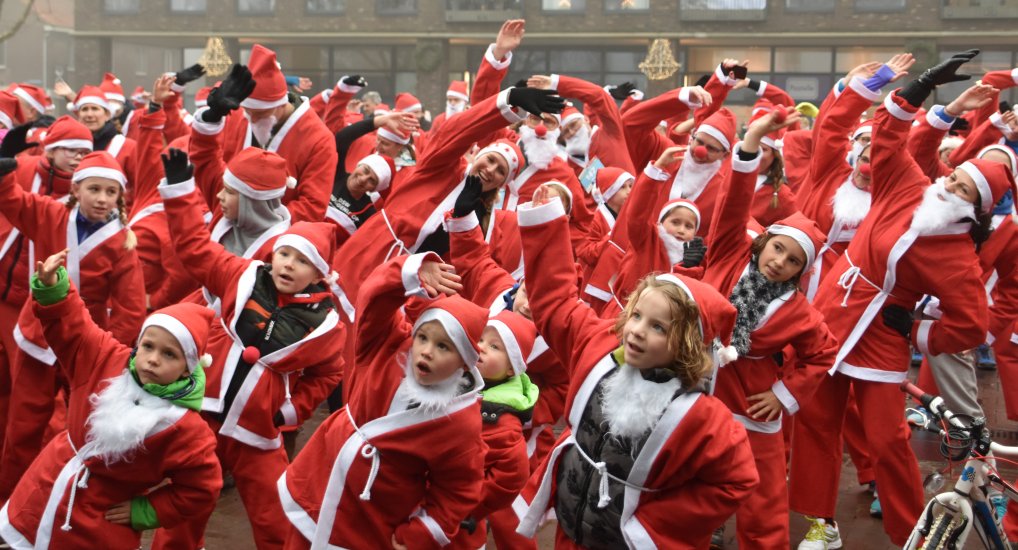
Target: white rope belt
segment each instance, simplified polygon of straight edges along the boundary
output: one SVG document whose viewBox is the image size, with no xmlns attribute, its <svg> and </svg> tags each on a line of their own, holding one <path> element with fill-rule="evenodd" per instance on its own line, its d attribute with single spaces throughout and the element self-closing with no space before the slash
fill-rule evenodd
<svg viewBox="0 0 1018 550">
<path fill-rule="evenodd" d="M 409 251 L 402 240 L 398 237 L 391 224 L 384 208 L 379 211 L 389 231 L 395 242 L 390 247 L 382 263 L 389 261 L 392 257 L 398 256 L 405 253 L 409 254 Z"/>
<path fill-rule="evenodd" d="M 604 509 L 612 501 L 608 491 L 609 487 L 609 479 L 630 488 L 643 492 L 656 492 L 660 489 L 652 489 L 633 484 L 623 479 L 616 477 L 608 472 L 606 463 L 603 461 L 596 462 L 585 453 L 578 441 L 574 443 L 574 447 L 582 458 L 592 466 L 599 473 L 599 494 L 598 509 Z"/>
<path fill-rule="evenodd" d="M 841 274 L 838 281 L 838 285 L 847 291 L 841 305 L 842 307 L 846 307 L 853 288 L 858 279 L 861 279 L 878 291 L 878 293 L 890 295 L 891 294 L 864 276 L 860 268 L 854 264 L 846 251 L 844 256 L 851 267 Z"/>
<path fill-rule="evenodd" d="M 371 468 L 369 474 L 368 479 L 362 492 L 359 496 L 360 500 L 370 501 L 371 497 L 371 488 L 377 476 L 380 465 L 380 457 L 376 448 L 371 444 L 366 436 L 357 425 L 352 416 L 348 406 L 346 412 L 349 420 L 354 430 L 365 442 L 360 451 L 360 455 L 365 458 L 371 460 Z"/>
<path fill-rule="evenodd" d="M 70 522 L 77 491 L 78 488 L 87 489 L 90 472 L 72 441 L 68 431 L 67 439 L 70 446 L 75 455 L 82 463 L 75 472 L 71 482 L 70 494 L 64 522 L 60 530 L 69 531 L 72 529 Z"/>
</svg>

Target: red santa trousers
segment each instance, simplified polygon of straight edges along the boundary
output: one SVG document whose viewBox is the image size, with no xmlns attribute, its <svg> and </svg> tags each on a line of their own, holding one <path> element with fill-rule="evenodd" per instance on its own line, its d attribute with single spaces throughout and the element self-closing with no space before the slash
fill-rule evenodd
<svg viewBox="0 0 1018 550">
<path fill-rule="evenodd" d="M 20 313 L 21 308 L 0 300 L 0 446 L 2 446 L 5 435 L 12 384 L 11 372 L 18 348 L 14 340 L 13 331 Z"/>
<path fill-rule="evenodd" d="M 789 548 L 788 495 L 786 480 L 785 447 L 781 432 L 769 434 L 747 430 L 749 440 L 760 481 L 759 486 L 746 497 L 736 513 L 737 536 L 739 548 L 750 548 L 784 550 Z"/>
<path fill-rule="evenodd" d="M 1018 421 L 1018 344 L 1011 342 L 1010 335 L 1003 335 L 995 340 L 992 346 L 997 364 L 997 370 L 1000 378 L 1006 413 L 1008 420 Z"/>
<path fill-rule="evenodd" d="M 56 406 L 56 397 L 61 383 L 58 379 L 57 365 L 50 366 L 34 359 L 19 349 L 12 370 L 12 388 L 17 388 L 11 395 L 3 451 L 0 455 L 0 500 L 7 500 L 20 479 L 48 441 L 45 436 Z"/>
<path fill-rule="evenodd" d="M 491 535 L 495 543 L 495 547 L 501 549 L 537 550 L 537 545 L 535 540 L 518 534 L 514 531 L 519 524 L 519 518 L 514 510 L 510 507 L 506 507 L 493 513 L 488 516 L 488 523 L 491 528 Z"/>
<path fill-rule="evenodd" d="M 903 546 L 923 508 L 923 492 L 917 460 L 910 446 L 910 433 L 904 420 L 904 395 L 895 384 L 854 379 L 839 372 L 823 379 L 813 398 L 802 407 L 797 415 L 793 442 L 790 493 L 790 508 L 799 513 L 818 517 L 833 518 L 835 513 L 842 460 L 842 429 L 849 392 L 853 388 L 863 423 L 863 428 L 874 462 L 875 478 L 880 491 L 884 529 L 894 544 Z"/>
<path fill-rule="evenodd" d="M 873 468 L 873 460 L 868 450 L 869 445 L 864 432 L 862 418 L 855 400 L 854 391 L 850 391 L 843 427 L 843 437 L 846 449 L 857 471 L 857 480 L 860 485 L 865 485 L 876 479 Z"/>
<path fill-rule="evenodd" d="M 289 522 L 286 518 L 279 500 L 276 483 L 288 465 L 288 459 L 282 446 L 273 450 L 262 450 L 218 434 L 220 423 L 209 420 L 210 428 L 217 433 L 217 445 L 216 452 L 224 472 L 231 472 L 252 528 L 256 546 L 260 550 L 281 548 L 287 536 Z M 203 535 L 210 516 L 196 518 L 170 529 L 158 529 L 153 542 L 153 550 L 176 548 L 200 548 L 204 546 Z"/>
</svg>

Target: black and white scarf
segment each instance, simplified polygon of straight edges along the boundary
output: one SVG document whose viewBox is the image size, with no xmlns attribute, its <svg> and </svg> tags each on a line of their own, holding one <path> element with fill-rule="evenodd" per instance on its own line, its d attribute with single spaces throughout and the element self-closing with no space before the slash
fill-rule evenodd
<svg viewBox="0 0 1018 550">
<path fill-rule="evenodd" d="M 796 287 L 792 281 L 779 283 L 770 281 L 758 270 L 758 256 L 754 255 L 751 259 L 748 270 L 740 279 L 734 287 L 729 298 L 730 303 L 737 309 L 737 315 L 732 338 L 732 344 L 741 356 L 747 355 L 751 345 L 750 333 L 756 328 L 771 302 Z"/>
</svg>

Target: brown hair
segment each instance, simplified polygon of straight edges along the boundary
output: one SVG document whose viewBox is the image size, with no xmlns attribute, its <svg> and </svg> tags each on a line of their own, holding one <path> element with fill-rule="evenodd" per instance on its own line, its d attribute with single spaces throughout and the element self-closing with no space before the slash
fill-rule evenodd
<svg viewBox="0 0 1018 550">
<path fill-rule="evenodd" d="M 753 239 L 750 250 L 753 261 L 758 260 L 759 256 L 767 244 L 775 235 L 765 232 L 764 232 Z M 797 274 L 792 277 L 789 281 L 798 287 L 800 283 L 800 280 L 805 271 L 805 265 Z"/>
<path fill-rule="evenodd" d="M 700 329 L 700 311 L 696 303 L 688 296 L 684 290 L 669 282 L 656 280 L 656 273 L 644 277 L 630 295 L 625 309 L 616 320 L 615 332 L 621 339 L 624 326 L 632 315 L 639 298 L 645 291 L 656 290 L 668 299 L 671 316 L 667 337 L 669 351 L 673 352 L 673 362 L 667 368 L 672 371 L 684 386 L 688 388 L 697 385 L 712 369 L 712 360 L 707 351 Z"/>
<path fill-rule="evenodd" d="M 122 186 L 116 204 L 119 220 L 126 232 L 124 246 L 124 250 L 131 250 L 135 248 L 137 244 L 137 239 L 135 234 L 128 226 L 127 210 L 124 198 L 124 191 Z M 77 197 L 72 194 L 68 199 L 66 206 L 68 210 L 72 210 L 78 203 Z"/>
<path fill-rule="evenodd" d="M 767 183 L 773 187 L 773 191 L 771 203 L 771 208 L 777 209 L 779 205 L 779 190 L 786 182 L 784 171 L 783 158 L 779 149 L 772 148 L 772 162 L 766 174 L 767 178 Z"/>
</svg>

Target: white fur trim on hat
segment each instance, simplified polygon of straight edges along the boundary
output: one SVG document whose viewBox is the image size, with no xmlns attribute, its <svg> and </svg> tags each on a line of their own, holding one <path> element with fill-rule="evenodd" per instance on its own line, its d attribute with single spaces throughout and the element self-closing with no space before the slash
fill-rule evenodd
<svg viewBox="0 0 1018 550">
<path fill-rule="evenodd" d="M 612 184 L 603 192 L 595 185 L 593 187 L 595 200 L 599 202 L 605 203 L 611 199 L 617 192 L 621 190 L 625 183 L 630 179 L 635 179 L 635 177 L 627 172 L 622 172 Z"/>
<path fill-rule="evenodd" d="M 140 343 L 142 336 L 147 328 L 151 326 L 157 326 L 169 332 L 175 337 L 184 353 L 186 363 L 190 372 L 193 372 L 195 367 L 199 362 L 198 350 L 192 334 L 180 320 L 172 316 L 161 313 L 154 313 L 147 318 L 144 322 L 138 337 L 137 343 Z"/>
<path fill-rule="evenodd" d="M 244 99 L 241 103 L 241 107 L 252 109 L 258 109 L 258 110 L 275 108 L 284 105 L 288 102 L 288 96 L 284 92 L 284 95 L 278 99 L 274 100 L 261 100 L 250 97 Z"/>
<path fill-rule="evenodd" d="M 87 178 L 92 177 L 98 177 L 110 180 L 117 181 L 121 187 L 126 187 L 127 179 L 123 172 L 117 169 L 98 166 L 90 167 L 75 171 L 72 176 L 72 182 L 78 183 Z"/>
<path fill-rule="evenodd" d="M 697 206 L 691 201 L 685 200 L 685 202 L 677 203 L 670 201 L 663 205 L 660 211 L 657 219 L 658 223 L 661 223 L 668 213 L 675 208 L 680 208 L 678 207 L 686 208 L 692 211 L 696 217 L 697 222 L 696 225 L 696 229 L 699 230 L 701 219 L 701 214 Z"/>
<path fill-rule="evenodd" d="M 493 153 L 500 155 L 506 160 L 509 168 L 509 173 L 506 179 L 507 182 L 512 181 L 517 173 L 521 160 L 510 146 L 505 143 L 495 142 L 480 150 L 475 157 L 475 159 L 481 158 L 484 154 Z"/>
<path fill-rule="evenodd" d="M 566 194 L 569 200 L 569 207 L 566 212 L 567 214 L 571 213 L 572 207 L 574 200 L 572 192 L 565 184 L 559 181 L 555 180 L 550 180 L 540 185 L 543 185 L 555 186 L 563 190 Z"/>
<path fill-rule="evenodd" d="M 762 144 L 766 145 L 772 149 L 781 150 L 783 146 L 783 140 L 779 139 L 776 140 L 768 136 L 764 136 L 759 140 Z"/>
<path fill-rule="evenodd" d="M 418 102 L 418 103 L 403 107 L 400 111 L 401 112 L 412 112 L 416 110 L 422 110 L 423 108 L 422 104 Z"/>
<path fill-rule="evenodd" d="M 20 98 L 29 104 L 30 106 L 41 114 L 46 114 L 47 111 L 45 107 L 40 103 L 30 94 L 25 90 L 17 86 L 13 91 L 13 94 Z"/>
<path fill-rule="evenodd" d="M 83 106 L 89 104 L 97 105 L 106 110 L 112 112 L 112 110 L 109 104 L 105 99 L 94 96 L 85 96 L 73 104 L 75 112 Z"/>
<path fill-rule="evenodd" d="M 466 95 L 458 92 L 452 91 L 447 91 L 446 95 L 447 99 L 449 98 L 460 99 L 464 101 L 469 101 L 469 97 Z"/>
<path fill-rule="evenodd" d="M 409 136 L 402 136 L 391 131 L 384 127 L 377 129 L 377 136 L 402 145 L 408 144 L 410 140 Z"/>
<path fill-rule="evenodd" d="M 285 184 L 276 188 L 265 190 L 256 190 L 233 174 L 229 169 L 225 169 L 223 176 L 223 181 L 229 186 L 247 197 L 257 200 L 266 200 L 280 198 L 284 195 L 287 185 Z"/>
<path fill-rule="evenodd" d="M 284 233 L 275 242 L 273 246 L 273 252 L 284 246 L 288 246 L 295 249 L 307 258 L 323 276 L 328 277 L 331 272 L 329 265 L 323 258 L 315 246 L 306 237 L 292 233 Z"/>
<path fill-rule="evenodd" d="M 496 319 L 489 319 L 486 325 L 495 329 L 501 338 L 515 375 L 519 375 L 525 373 L 527 368 L 527 363 L 515 335 L 509 327 L 503 321 Z"/>
<path fill-rule="evenodd" d="M 1009 167 L 1013 176 L 1018 178 L 1018 159 L 1012 149 L 1004 145 L 998 144 L 992 144 L 987 146 L 986 146 L 977 153 L 977 158 L 982 158 L 987 152 L 995 150 L 1003 153 L 1007 155 L 1009 160 Z"/>
<path fill-rule="evenodd" d="M 0 121 L 6 128 L 11 129 L 15 126 L 11 118 L 6 113 L 0 112 Z"/>
<path fill-rule="evenodd" d="M 730 151 L 732 146 L 727 137 L 718 129 L 711 125 L 705 124 L 701 124 L 696 130 L 697 133 L 702 132 L 707 134 L 713 137 L 719 141 L 725 149 L 726 151 Z"/>
<path fill-rule="evenodd" d="M 109 101 L 117 101 L 121 103 L 126 103 L 126 99 L 124 95 L 112 92 L 105 92 L 104 94 L 108 102 Z"/>
<path fill-rule="evenodd" d="M 957 167 L 970 176 L 975 183 L 980 195 L 980 212 L 989 212 L 994 206 L 992 191 L 988 181 L 978 168 L 970 162 L 966 161 Z"/>
<path fill-rule="evenodd" d="M 393 174 L 389 164 L 379 154 L 373 154 L 365 157 L 358 162 L 358 166 L 362 164 L 368 167 L 375 175 L 378 180 L 378 185 L 375 191 L 383 191 L 389 187 L 391 180 Z"/>
<path fill-rule="evenodd" d="M 561 120 L 561 124 L 564 125 L 568 124 L 574 120 L 579 119 L 584 119 L 584 114 L 578 111 L 574 111 L 567 116 Z"/>
<path fill-rule="evenodd" d="M 422 324 L 432 321 L 438 321 L 441 325 L 459 353 L 464 362 L 471 367 L 475 366 L 479 356 L 467 333 L 457 318 L 450 312 L 441 308 L 434 307 L 424 311 L 414 324 L 413 330 L 414 334 Z"/>
<path fill-rule="evenodd" d="M 858 137 L 863 134 L 872 133 L 872 123 L 867 123 L 860 126 L 853 131 L 852 135 L 852 139 L 856 139 Z"/>
<path fill-rule="evenodd" d="M 55 148 L 82 149 L 88 149 L 89 151 L 93 151 L 93 144 L 90 140 L 74 139 L 68 139 L 64 140 L 61 140 L 48 144 L 44 148 L 44 150 L 51 150 Z"/>
<path fill-rule="evenodd" d="M 807 258 L 806 264 L 802 272 L 808 271 L 812 266 L 816 258 L 816 251 L 812 240 L 806 233 L 799 229 L 794 227 L 777 224 L 773 224 L 767 228 L 766 232 L 773 235 L 781 235 L 789 237 L 795 240 L 803 250 Z"/>
</svg>

